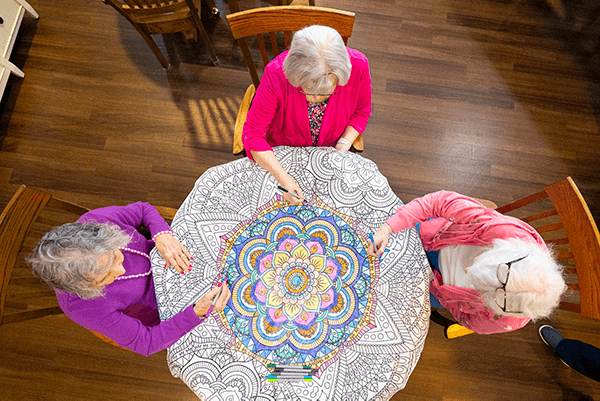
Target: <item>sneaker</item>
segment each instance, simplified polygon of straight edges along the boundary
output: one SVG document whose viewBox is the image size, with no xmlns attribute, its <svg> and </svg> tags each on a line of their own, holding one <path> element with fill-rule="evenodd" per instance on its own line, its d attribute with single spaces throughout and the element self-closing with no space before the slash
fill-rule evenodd
<svg viewBox="0 0 600 401">
<path fill-rule="evenodd" d="M 564 338 L 556 329 L 549 325 L 542 325 L 539 329 L 539 333 L 541 338 L 544 342 L 544 343 L 555 351 L 558 345 Z"/>
</svg>

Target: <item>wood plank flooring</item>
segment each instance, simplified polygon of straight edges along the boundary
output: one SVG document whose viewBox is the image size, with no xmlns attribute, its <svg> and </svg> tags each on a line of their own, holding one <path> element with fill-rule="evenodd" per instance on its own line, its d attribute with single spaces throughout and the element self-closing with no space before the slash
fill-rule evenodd
<svg viewBox="0 0 600 401">
<path fill-rule="evenodd" d="M 365 134 L 365 157 L 375 161 L 403 202 L 439 189 L 452 190 L 503 204 L 537 191 L 545 185 L 572 176 L 600 222 L 599 56 L 593 51 L 600 37 L 597 23 L 585 33 L 580 32 L 595 3 L 591 0 L 566 3 L 567 20 L 560 20 L 544 2 L 533 0 L 317 0 L 317 4 L 356 12 L 355 30 L 348 44 L 369 56 L 373 86 L 373 113 Z M 246 86 L 251 82 L 239 50 L 228 29 L 225 17 L 227 4 L 217 1 L 222 14 L 214 19 L 203 6 L 203 19 L 222 65 L 213 67 L 202 43 L 187 42 L 179 33 L 155 38 L 175 67 L 171 72 L 164 71 L 136 30 L 111 8 L 96 0 L 29 0 L 41 19 L 25 17 L 11 60 L 27 74 L 23 80 L 12 76 L 0 107 L 0 207 L 4 207 L 20 183 L 39 188 L 90 208 L 141 201 L 177 208 L 200 175 L 209 168 L 238 158 L 230 154 L 234 121 Z M 536 327 L 549 321 L 570 337 L 600 346 L 600 323 L 563 311 L 514 333 L 445 340 L 440 327 L 432 325 L 420 360 L 404 389 L 392 400 L 600 400 L 600 384 L 565 367 L 539 340 Z M 107 345 L 61 315 L 0 327 L 0 400 L 191 400 L 196 398 L 184 383 L 170 375 L 162 352 L 147 358 Z M 243 9 L 258 6 L 258 0 L 239 0 Z"/>
</svg>

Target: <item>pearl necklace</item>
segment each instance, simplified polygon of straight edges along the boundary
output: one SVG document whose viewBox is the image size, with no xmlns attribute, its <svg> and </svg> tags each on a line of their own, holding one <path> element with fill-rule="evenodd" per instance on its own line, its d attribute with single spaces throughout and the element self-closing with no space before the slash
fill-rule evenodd
<svg viewBox="0 0 600 401">
<path fill-rule="evenodd" d="M 138 274 L 127 276 L 120 276 L 115 278 L 115 280 L 120 280 L 129 279 L 147 276 L 153 273 L 151 267 L 148 272 Z M 118 247 L 119 250 L 133 253 L 146 257 L 150 262 L 151 260 L 150 255 L 130 248 L 124 247 Z"/>
</svg>

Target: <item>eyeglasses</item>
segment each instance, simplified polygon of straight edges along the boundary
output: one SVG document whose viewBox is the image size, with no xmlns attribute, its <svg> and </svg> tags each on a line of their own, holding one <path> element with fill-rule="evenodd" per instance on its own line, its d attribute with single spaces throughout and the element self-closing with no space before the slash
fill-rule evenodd
<svg viewBox="0 0 600 401">
<path fill-rule="evenodd" d="M 335 89 L 334 92 L 327 94 L 319 94 L 307 93 L 299 89 L 298 88 L 298 92 L 302 94 L 307 96 L 318 97 L 327 97 L 327 98 L 336 94 L 337 92 Z"/>
<path fill-rule="evenodd" d="M 525 256 L 507 263 L 502 263 L 498 265 L 497 272 L 497 278 L 502 285 L 502 287 L 496 289 L 494 297 L 496 304 L 503 312 L 508 313 L 523 313 L 519 311 L 507 311 L 506 306 L 506 288 L 510 273 L 510 269 L 513 264 L 524 259 L 529 255 Z M 497 300 L 499 290 L 503 300 L 503 306 L 500 305 Z"/>
</svg>

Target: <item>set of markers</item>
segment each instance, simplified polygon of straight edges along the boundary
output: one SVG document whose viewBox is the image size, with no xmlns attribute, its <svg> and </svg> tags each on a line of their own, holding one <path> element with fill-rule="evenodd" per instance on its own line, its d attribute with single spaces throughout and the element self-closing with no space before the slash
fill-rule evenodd
<svg viewBox="0 0 600 401">
<path fill-rule="evenodd" d="M 312 381 L 313 376 L 317 370 L 312 368 L 309 366 L 283 365 L 273 364 L 267 364 L 267 367 L 271 369 L 271 374 L 269 374 L 267 378 L 269 382 L 302 381 Z"/>
</svg>

